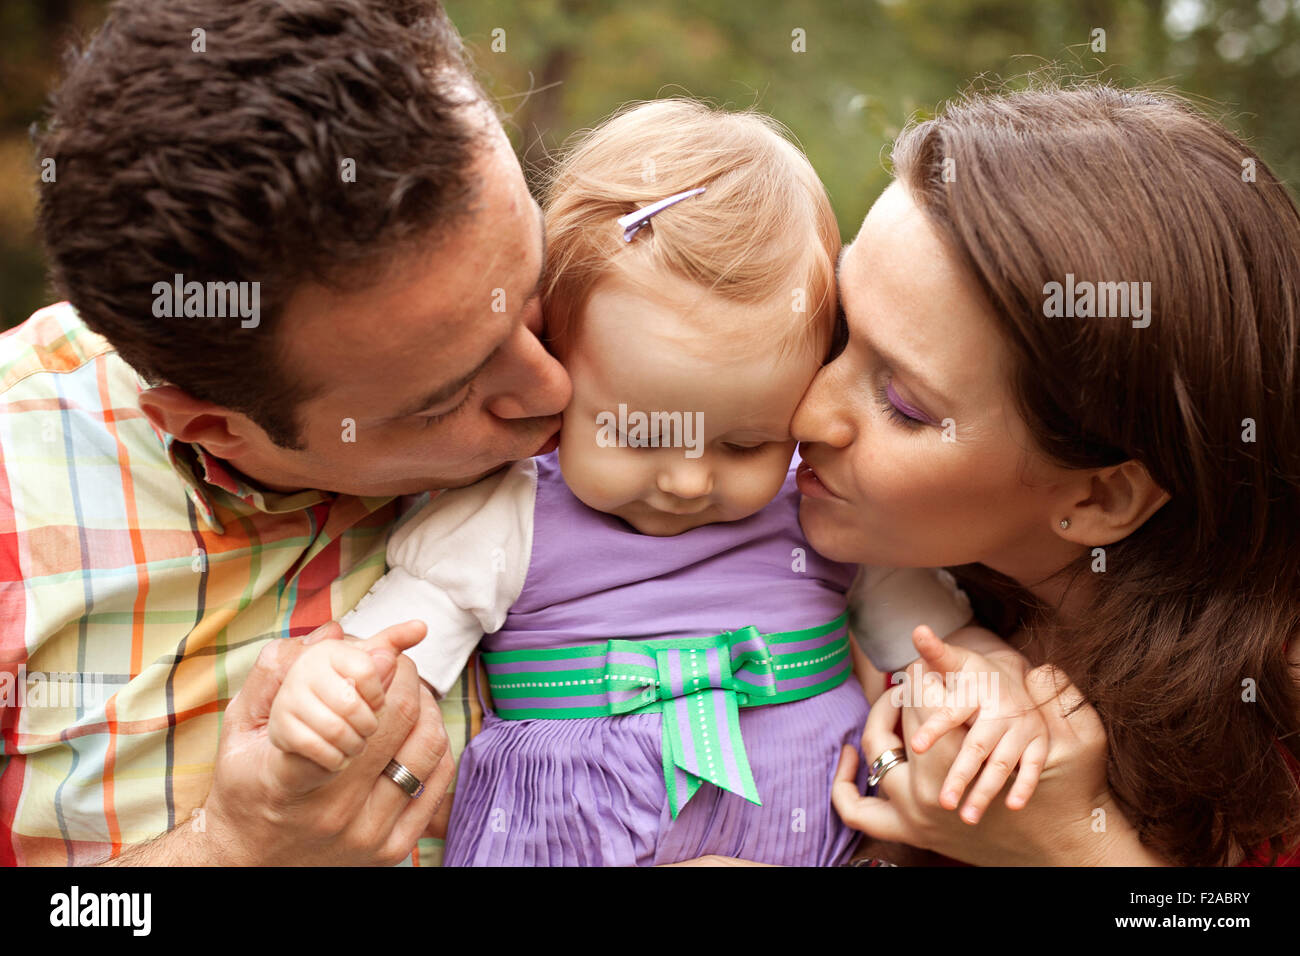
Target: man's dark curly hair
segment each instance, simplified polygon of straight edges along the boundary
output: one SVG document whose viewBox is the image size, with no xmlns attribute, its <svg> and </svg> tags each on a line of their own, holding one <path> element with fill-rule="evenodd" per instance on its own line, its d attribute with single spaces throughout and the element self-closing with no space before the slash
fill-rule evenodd
<svg viewBox="0 0 1300 956">
<path fill-rule="evenodd" d="M 57 291 L 71 301 L 88 327 L 105 336 L 132 367 L 153 384 L 165 383 L 248 416 L 282 447 L 302 447 L 296 410 L 317 385 L 285 363 L 276 319 L 296 285 L 307 278 L 339 288 L 365 288 L 408 242 L 437 239 L 466 212 L 474 196 L 468 172 L 481 135 L 466 106 L 486 101 L 468 69 L 459 37 L 436 0 L 117 0 L 103 26 L 84 49 L 72 49 L 45 128 L 36 134 L 37 157 L 55 159 L 56 181 L 41 186 L 39 224 Z M 260 324 L 248 329 L 234 319 L 155 318 L 153 285 L 180 273 L 190 282 L 260 282 Z M 355 162 L 355 181 L 344 181 L 343 160 Z"/>
</svg>

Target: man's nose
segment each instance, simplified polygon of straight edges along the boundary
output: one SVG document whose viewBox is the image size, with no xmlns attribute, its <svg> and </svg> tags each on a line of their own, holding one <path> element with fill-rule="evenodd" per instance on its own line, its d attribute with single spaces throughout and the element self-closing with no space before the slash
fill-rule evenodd
<svg viewBox="0 0 1300 956">
<path fill-rule="evenodd" d="M 505 419 L 548 417 L 560 414 L 572 398 L 572 384 L 567 372 L 555 357 L 550 354 L 527 323 L 521 325 L 506 347 L 509 351 L 504 354 L 496 384 L 498 391 L 486 405 L 494 416 Z"/>
<path fill-rule="evenodd" d="M 713 483 L 712 470 L 701 460 L 691 460 L 681 459 L 659 469 L 656 481 L 657 489 L 664 494 L 683 499 L 691 499 L 705 496 L 712 491 Z"/>
</svg>

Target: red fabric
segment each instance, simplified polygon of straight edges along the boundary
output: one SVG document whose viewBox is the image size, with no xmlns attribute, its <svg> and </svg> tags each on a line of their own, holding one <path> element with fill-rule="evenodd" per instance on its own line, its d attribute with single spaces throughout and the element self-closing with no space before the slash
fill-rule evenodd
<svg viewBox="0 0 1300 956">
<path fill-rule="evenodd" d="M 1268 861 L 1270 855 L 1266 845 L 1257 849 L 1254 854 L 1242 862 L 1237 866 L 1250 867 L 1261 867 L 1270 865 Z M 1288 854 L 1280 854 L 1277 861 L 1273 866 L 1300 867 L 1300 845 Z"/>
<path fill-rule="evenodd" d="M 1252 867 L 1269 866 L 1270 853 L 1267 844 L 1258 848 L 1238 865 Z M 1277 861 L 1270 865 L 1277 866 L 1291 866 L 1300 867 L 1300 844 L 1290 850 L 1279 855 Z M 1292 754 L 1278 742 L 1278 746 L 1296 778 L 1300 784 L 1300 764 Z"/>
</svg>

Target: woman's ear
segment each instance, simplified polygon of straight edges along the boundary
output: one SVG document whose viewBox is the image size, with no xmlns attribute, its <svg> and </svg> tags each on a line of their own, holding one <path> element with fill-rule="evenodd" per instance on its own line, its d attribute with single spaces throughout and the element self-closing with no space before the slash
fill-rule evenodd
<svg viewBox="0 0 1300 956">
<path fill-rule="evenodd" d="M 1153 480 L 1145 466 L 1131 459 L 1118 465 L 1095 470 L 1090 478 L 1086 497 L 1076 502 L 1058 524 L 1056 533 L 1072 542 L 1088 546 L 1107 545 L 1123 539 L 1138 529 L 1161 507 L 1170 500 L 1170 495 Z"/>
</svg>

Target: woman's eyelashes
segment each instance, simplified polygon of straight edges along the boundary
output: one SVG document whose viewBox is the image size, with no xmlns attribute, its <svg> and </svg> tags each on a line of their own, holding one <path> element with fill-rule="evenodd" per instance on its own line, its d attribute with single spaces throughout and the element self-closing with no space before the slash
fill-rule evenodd
<svg viewBox="0 0 1300 956">
<path fill-rule="evenodd" d="M 926 425 L 934 424 L 933 420 L 923 412 L 910 405 L 897 394 L 891 381 L 879 390 L 878 396 L 881 407 L 895 422 L 905 427 L 914 429 Z"/>
<path fill-rule="evenodd" d="M 934 425 L 938 423 L 923 411 L 911 405 L 900 396 L 890 380 L 878 390 L 877 395 L 880 406 L 895 422 L 909 428 L 917 428 L 924 425 Z M 849 329 L 843 307 L 840 305 L 837 312 L 831 346 L 824 364 L 829 365 L 846 349 L 849 338 Z"/>
</svg>

